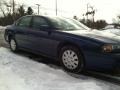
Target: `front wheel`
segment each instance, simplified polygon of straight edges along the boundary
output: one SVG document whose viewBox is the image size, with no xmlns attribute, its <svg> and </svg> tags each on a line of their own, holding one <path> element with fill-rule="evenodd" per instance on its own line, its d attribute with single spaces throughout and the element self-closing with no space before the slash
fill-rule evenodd
<svg viewBox="0 0 120 90">
<path fill-rule="evenodd" d="M 79 73 L 77 72 L 82 72 L 84 67 L 84 60 L 82 55 L 79 50 L 80 49 L 75 48 L 77 47 L 70 46 L 66 46 L 62 48 L 60 52 L 59 59 L 60 57 L 60 61 L 65 70 L 69 71 L 70 72 Z"/>
<path fill-rule="evenodd" d="M 11 37 L 10 42 L 10 49 L 14 52 L 18 51 L 18 47 L 16 42 L 14 38 L 13 40 Z"/>
</svg>

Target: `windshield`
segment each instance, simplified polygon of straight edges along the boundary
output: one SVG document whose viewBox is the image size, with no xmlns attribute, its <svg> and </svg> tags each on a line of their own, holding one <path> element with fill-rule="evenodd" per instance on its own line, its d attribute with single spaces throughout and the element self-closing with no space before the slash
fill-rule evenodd
<svg viewBox="0 0 120 90">
<path fill-rule="evenodd" d="M 54 27 L 55 28 L 59 30 L 87 30 L 88 28 L 84 25 L 77 21 L 73 19 L 64 18 L 56 17 L 54 18 L 50 18 L 51 21 Z"/>
</svg>

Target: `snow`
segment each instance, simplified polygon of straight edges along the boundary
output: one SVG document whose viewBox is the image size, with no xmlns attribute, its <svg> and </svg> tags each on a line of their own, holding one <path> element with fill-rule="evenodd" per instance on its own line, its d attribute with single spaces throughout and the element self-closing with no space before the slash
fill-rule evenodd
<svg viewBox="0 0 120 90">
<path fill-rule="evenodd" d="M 112 33 L 116 35 L 119 35 L 120 37 L 120 29 L 107 29 L 103 31 L 106 32 Z"/>
<path fill-rule="evenodd" d="M 79 78 L 75 78 L 71 76 L 67 73 L 65 72 L 61 69 L 56 69 L 48 66 L 48 65 L 37 62 L 24 56 L 13 53 L 8 49 L 1 47 L 0 50 L 0 90 L 120 90 L 120 87 L 116 85 L 103 81 L 97 80 L 94 78 L 92 78 L 82 75 L 81 74 Z"/>
<path fill-rule="evenodd" d="M 0 26 L 0 31 L 1 31 L 5 30 L 6 26 Z"/>
<path fill-rule="evenodd" d="M 113 25 L 108 25 L 103 29 L 115 29 L 115 26 Z"/>
</svg>

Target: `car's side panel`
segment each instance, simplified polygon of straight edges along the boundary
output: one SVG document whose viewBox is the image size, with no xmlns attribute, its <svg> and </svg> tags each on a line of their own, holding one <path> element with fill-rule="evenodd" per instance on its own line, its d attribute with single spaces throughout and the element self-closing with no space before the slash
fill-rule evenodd
<svg viewBox="0 0 120 90">
<path fill-rule="evenodd" d="M 28 48 L 29 45 L 28 40 L 27 33 L 28 35 L 29 28 L 17 27 L 15 27 L 14 30 L 15 34 L 15 38 L 17 42 L 18 46 L 25 48 Z"/>
<path fill-rule="evenodd" d="M 57 57 L 57 52 L 58 52 L 57 50 L 59 49 L 57 49 L 60 43 L 68 43 L 79 47 L 84 56 L 86 69 L 97 70 L 101 70 L 101 71 L 105 70 L 109 70 L 113 69 L 116 63 L 116 62 L 113 58 L 108 55 L 105 54 L 101 52 L 101 48 L 99 47 L 103 44 L 102 43 L 98 43 L 95 41 L 96 42 L 89 41 L 89 38 L 88 40 L 83 38 L 82 36 L 81 39 L 77 39 L 77 37 L 72 36 L 74 35 L 67 34 L 63 32 L 55 31 L 53 31 L 53 33 L 52 37 L 54 40 L 53 46 L 55 46 L 52 49 L 52 53 L 50 54 L 54 54 L 52 55 Z"/>
<path fill-rule="evenodd" d="M 37 30 L 33 29 L 35 30 L 30 30 L 30 32 L 28 34 L 28 38 L 29 46 L 33 51 L 37 51 L 43 53 L 41 54 L 52 55 L 51 52 L 54 47 L 53 48 L 53 43 L 55 43 L 55 42 L 52 38 L 51 34 L 47 31 L 41 30 Z"/>
<path fill-rule="evenodd" d="M 57 48 L 58 48 L 60 44 L 69 43 L 70 43 L 76 46 L 81 47 L 81 49 L 86 48 L 84 49 L 88 49 L 88 48 L 93 46 L 88 45 L 93 42 L 88 41 L 90 40 L 89 39 L 87 40 L 81 37 L 81 39 L 78 39 L 78 38 L 71 34 L 66 33 L 59 31 L 53 30 L 51 34 L 51 38 L 54 42 L 53 43 L 54 48 L 53 46 L 53 53 L 56 57 L 57 52 Z M 96 43 L 92 43 L 94 44 L 92 45 L 96 45 Z M 92 47 L 94 48 L 94 46 Z"/>
</svg>

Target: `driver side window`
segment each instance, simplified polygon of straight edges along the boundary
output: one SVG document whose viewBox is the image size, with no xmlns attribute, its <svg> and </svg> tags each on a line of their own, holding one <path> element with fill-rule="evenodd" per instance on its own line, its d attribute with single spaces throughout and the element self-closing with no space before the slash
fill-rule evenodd
<svg viewBox="0 0 120 90">
<path fill-rule="evenodd" d="M 36 29 L 41 29 L 42 27 L 42 29 L 50 27 L 49 26 L 47 21 L 45 21 L 47 20 L 41 17 L 37 16 L 33 18 L 33 22 L 32 27 Z"/>
</svg>

